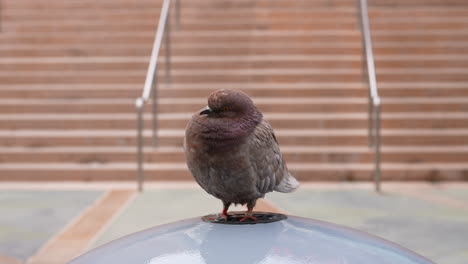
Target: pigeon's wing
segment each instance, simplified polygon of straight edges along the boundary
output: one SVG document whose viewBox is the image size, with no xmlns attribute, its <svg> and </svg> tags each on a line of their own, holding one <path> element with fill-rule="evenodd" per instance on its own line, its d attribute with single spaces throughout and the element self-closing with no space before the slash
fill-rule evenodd
<svg viewBox="0 0 468 264">
<path fill-rule="evenodd" d="M 280 152 L 279 146 L 271 126 L 267 121 L 263 120 L 256 128 L 253 133 L 251 143 L 249 148 L 251 164 L 256 175 L 256 186 L 258 191 L 263 194 L 274 190 L 282 192 L 289 192 L 298 187 L 297 181 L 290 175 Z M 293 189 L 288 190 L 288 185 L 294 185 Z M 292 180 L 291 184 L 287 183 Z M 280 186 L 286 186 L 283 188 Z"/>
</svg>

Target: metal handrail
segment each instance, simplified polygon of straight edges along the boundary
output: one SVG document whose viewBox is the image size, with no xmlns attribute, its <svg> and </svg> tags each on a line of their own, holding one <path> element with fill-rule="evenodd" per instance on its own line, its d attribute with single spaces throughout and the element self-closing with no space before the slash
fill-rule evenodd
<svg viewBox="0 0 468 264">
<path fill-rule="evenodd" d="M 362 66 L 362 71 L 366 73 L 367 77 L 367 82 L 369 90 L 368 95 L 368 144 L 370 148 L 374 148 L 374 172 L 373 177 L 376 191 L 380 192 L 381 171 L 380 164 L 380 154 L 381 137 L 380 133 L 381 119 L 380 115 L 381 111 L 381 100 L 378 93 L 372 44 L 367 6 L 367 0 L 357 0 L 359 7 L 358 9 L 360 13 L 362 49 L 362 57 L 363 61 Z"/>
<path fill-rule="evenodd" d="M 151 56 L 143 91 L 142 96 L 136 99 L 137 117 L 137 147 L 138 179 L 138 190 L 142 192 L 144 176 L 143 167 L 143 129 L 144 125 L 143 114 L 143 109 L 146 103 L 151 97 L 152 101 L 152 132 L 153 130 L 152 140 L 153 146 L 157 146 L 157 86 L 158 80 L 157 75 L 157 71 L 159 52 L 162 45 L 162 41 L 165 33 L 167 33 L 165 40 L 165 67 L 166 81 L 171 82 L 170 37 L 170 20 L 169 22 L 171 0 L 164 0 L 160 15 L 158 26 L 154 42 Z M 180 17 L 178 13 L 181 4 L 177 3 L 176 13 L 176 17 Z"/>
</svg>

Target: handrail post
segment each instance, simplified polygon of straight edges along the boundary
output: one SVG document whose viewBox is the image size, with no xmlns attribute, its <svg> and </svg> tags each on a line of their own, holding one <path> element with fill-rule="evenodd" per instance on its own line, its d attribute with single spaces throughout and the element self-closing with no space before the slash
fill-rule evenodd
<svg viewBox="0 0 468 264">
<path fill-rule="evenodd" d="M 373 54 L 367 5 L 367 0 L 356 0 L 356 4 L 359 12 L 361 25 L 362 55 L 362 74 L 367 74 L 367 82 L 369 91 L 368 96 L 368 144 L 370 148 L 373 148 L 374 152 L 374 167 L 373 178 L 376 192 L 380 192 L 381 173 L 380 162 L 380 149 L 381 139 L 380 137 L 381 121 L 380 115 L 381 111 L 381 104 L 378 92 Z"/>
<path fill-rule="evenodd" d="M 152 137 L 152 141 L 153 147 L 157 147 L 158 143 L 157 132 L 158 128 L 157 119 L 157 106 L 158 108 L 157 101 L 157 78 L 156 76 L 154 80 L 156 80 L 153 85 L 154 85 L 152 93 Z"/>
<path fill-rule="evenodd" d="M 162 9 L 154 42 L 152 52 L 148 69 L 145 82 L 144 87 L 142 98 L 145 100 L 149 99 L 151 91 L 151 88 L 157 67 L 158 62 L 159 52 L 162 44 L 165 28 L 166 30 L 166 24 L 168 20 L 169 13 L 171 0 L 164 0 Z"/>
<path fill-rule="evenodd" d="M 171 83 L 171 33 L 170 18 L 170 14 L 168 14 L 166 22 L 166 29 L 165 48 L 165 65 L 166 81 L 167 83 Z"/>
<path fill-rule="evenodd" d="M 153 116 L 152 125 L 153 132 L 152 139 L 153 145 L 157 146 L 157 92 L 155 88 L 157 85 L 157 70 L 159 53 L 162 43 L 164 34 L 166 29 L 169 30 L 168 24 L 171 0 L 164 0 L 161 11 L 150 60 L 147 72 L 142 96 L 136 100 L 137 114 L 137 164 L 138 170 L 137 174 L 138 188 L 140 192 L 143 190 L 144 172 L 143 166 L 144 164 L 143 136 L 144 120 L 144 113 L 143 109 L 145 104 L 150 98 L 152 95 L 152 112 Z M 170 34 L 169 31 L 166 40 L 166 67 L 166 77 L 170 82 Z"/>
<path fill-rule="evenodd" d="M 368 146 L 370 149 L 373 145 L 374 146 L 375 141 L 374 138 L 374 130 L 375 126 L 374 117 L 373 117 L 375 109 L 374 108 L 374 104 L 371 96 L 369 93 L 368 98 Z"/>
<path fill-rule="evenodd" d="M 143 188 L 144 175 L 143 166 L 143 126 L 144 128 L 143 119 L 143 110 L 144 102 L 143 98 L 139 98 L 136 100 L 137 116 L 137 159 L 138 173 L 138 177 L 137 179 L 138 185 L 137 187 L 139 192 L 142 192 Z"/>
<path fill-rule="evenodd" d="M 380 154 L 381 156 L 380 149 L 380 127 L 381 123 L 380 112 L 380 102 L 376 102 L 375 107 L 375 128 L 374 143 L 374 164 L 375 162 L 374 175 L 375 189 L 376 193 L 381 191 L 380 185 L 381 181 Z"/>
<path fill-rule="evenodd" d="M 181 3 L 180 1 L 182 0 L 176 0 L 175 3 L 175 7 L 176 11 L 175 9 L 176 23 L 176 28 L 179 29 L 180 29 L 180 23 L 181 13 L 180 15 L 181 9 Z"/>
</svg>

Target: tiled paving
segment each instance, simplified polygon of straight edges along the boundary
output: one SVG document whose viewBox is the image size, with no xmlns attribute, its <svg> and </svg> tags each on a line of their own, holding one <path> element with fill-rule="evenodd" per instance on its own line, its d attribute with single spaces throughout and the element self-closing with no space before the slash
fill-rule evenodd
<svg viewBox="0 0 468 264">
<path fill-rule="evenodd" d="M 84 250 L 90 246 L 92 241 L 96 238 L 96 234 L 105 229 L 106 225 L 111 222 L 114 215 L 118 214 L 131 199 L 136 191 L 132 190 L 110 190 L 91 207 L 78 217 L 62 232 L 57 235 L 44 247 L 36 254 L 28 260 L 27 264 L 63 264 L 71 258 L 75 257 L 81 254 Z"/>
<path fill-rule="evenodd" d="M 59 232 L 72 220 L 102 195 L 103 191 L 59 191 L 55 190 L 47 191 L 8 191 L 0 190 L 0 255 L 5 259 L 16 259 L 20 261 L 24 261 L 29 257 L 36 253 L 46 242 Z"/>
<path fill-rule="evenodd" d="M 283 210 L 293 215 L 313 218 L 344 225 L 372 233 L 405 246 L 433 260 L 439 264 L 467 264 L 468 254 L 468 185 L 390 184 L 384 185 L 386 192 L 380 195 L 374 193 L 370 185 L 362 184 L 305 184 L 297 192 L 290 194 L 272 193 L 267 196 L 267 201 L 279 210 Z M 97 191 L 1 191 L 0 207 L 2 227 L 0 245 L 1 255 L 6 255 L 23 261 L 32 255 L 37 254 L 37 250 L 62 229 L 70 221 L 77 221 L 73 218 L 102 196 L 104 190 L 131 189 L 133 185 L 120 186 L 104 185 L 93 189 Z M 86 250 L 127 234 L 153 226 L 178 220 L 218 212 L 221 208 L 221 203 L 207 194 L 195 185 L 191 184 L 173 184 L 168 188 L 164 186 L 148 187 L 144 193 L 125 197 L 113 210 L 118 214 L 110 215 L 107 220 L 108 224 L 96 223 L 96 233 L 82 250 Z M 28 219 L 35 219 L 33 227 L 29 230 L 25 229 L 32 222 Z M 5 223 L 8 223 L 9 236 L 5 236 Z M 64 262 L 72 256 L 63 256 Z M 11 230 L 24 230 L 16 234 Z M 8 212 L 8 217 L 3 217 L 3 212 Z M 28 239 L 37 235 L 38 239 Z M 67 233 L 74 234 L 73 229 Z"/>
<path fill-rule="evenodd" d="M 399 193 L 388 193 L 381 195 L 365 190 L 338 190 L 322 191 L 303 189 L 286 196 L 274 192 L 270 197 L 274 204 L 287 209 L 291 214 L 303 216 L 344 225 L 368 232 L 395 242 L 413 250 L 439 263 L 466 264 L 468 259 L 464 258 L 468 252 L 468 211 L 463 211 L 435 204 Z"/>
<path fill-rule="evenodd" d="M 440 191 L 444 193 L 443 194 L 450 196 L 454 198 L 462 200 L 466 202 L 468 206 L 468 191 L 466 189 L 458 188 L 449 188 L 451 189 L 445 189 Z"/>
<path fill-rule="evenodd" d="M 217 209 L 221 208 L 221 203 L 211 197 L 198 189 L 177 189 L 173 190 L 149 190 L 137 195 L 133 202 L 128 207 L 98 239 L 96 245 L 105 243 L 122 236 L 157 225 L 210 213 Z"/>
</svg>

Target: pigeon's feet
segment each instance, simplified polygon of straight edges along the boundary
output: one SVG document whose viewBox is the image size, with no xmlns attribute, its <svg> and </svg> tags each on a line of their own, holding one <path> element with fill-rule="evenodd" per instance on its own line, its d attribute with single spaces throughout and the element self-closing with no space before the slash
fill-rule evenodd
<svg viewBox="0 0 468 264">
<path fill-rule="evenodd" d="M 254 203 L 249 203 L 247 206 L 248 210 L 246 212 L 244 217 L 240 219 L 240 222 L 243 222 L 247 220 L 248 219 L 252 219 L 250 220 L 256 221 L 257 219 L 257 218 L 253 216 L 253 209 L 255 205 L 255 200 Z"/>
<path fill-rule="evenodd" d="M 227 222 L 229 217 L 228 213 L 228 209 L 231 203 L 223 201 L 223 205 L 224 205 L 222 212 L 216 215 L 217 216 L 209 217 L 208 220 L 211 221 L 222 221 Z"/>
<path fill-rule="evenodd" d="M 210 221 L 227 221 L 229 216 L 226 214 L 227 215 L 223 214 L 218 214 L 216 215 L 212 217 L 210 217 L 206 218 Z"/>
<path fill-rule="evenodd" d="M 227 221 L 229 217 L 229 216 L 227 212 L 229 206 L 225 206 L 222 212 L 223 213 L 221 213 L 217 215 L 216 219 L 212 219 L 214 220 L 221 221 Z"/>
<path fill-rule="evenodd" d="M 253 216 L 251 212 L 247 212 L 245 216 L 238 221 L 243 222 L 247 220 L 248 219 L 253 220 L 251 221 L 256 221 L 257 219 L 257 218 Z"/>
<path fill-rule="evenodd" d="M 223 214 L 218 214 L 217 220 L 221 220 L 226 221 L 228 220 L 228 215 L 226 214 L 221 213 Z"/>
</svg>

